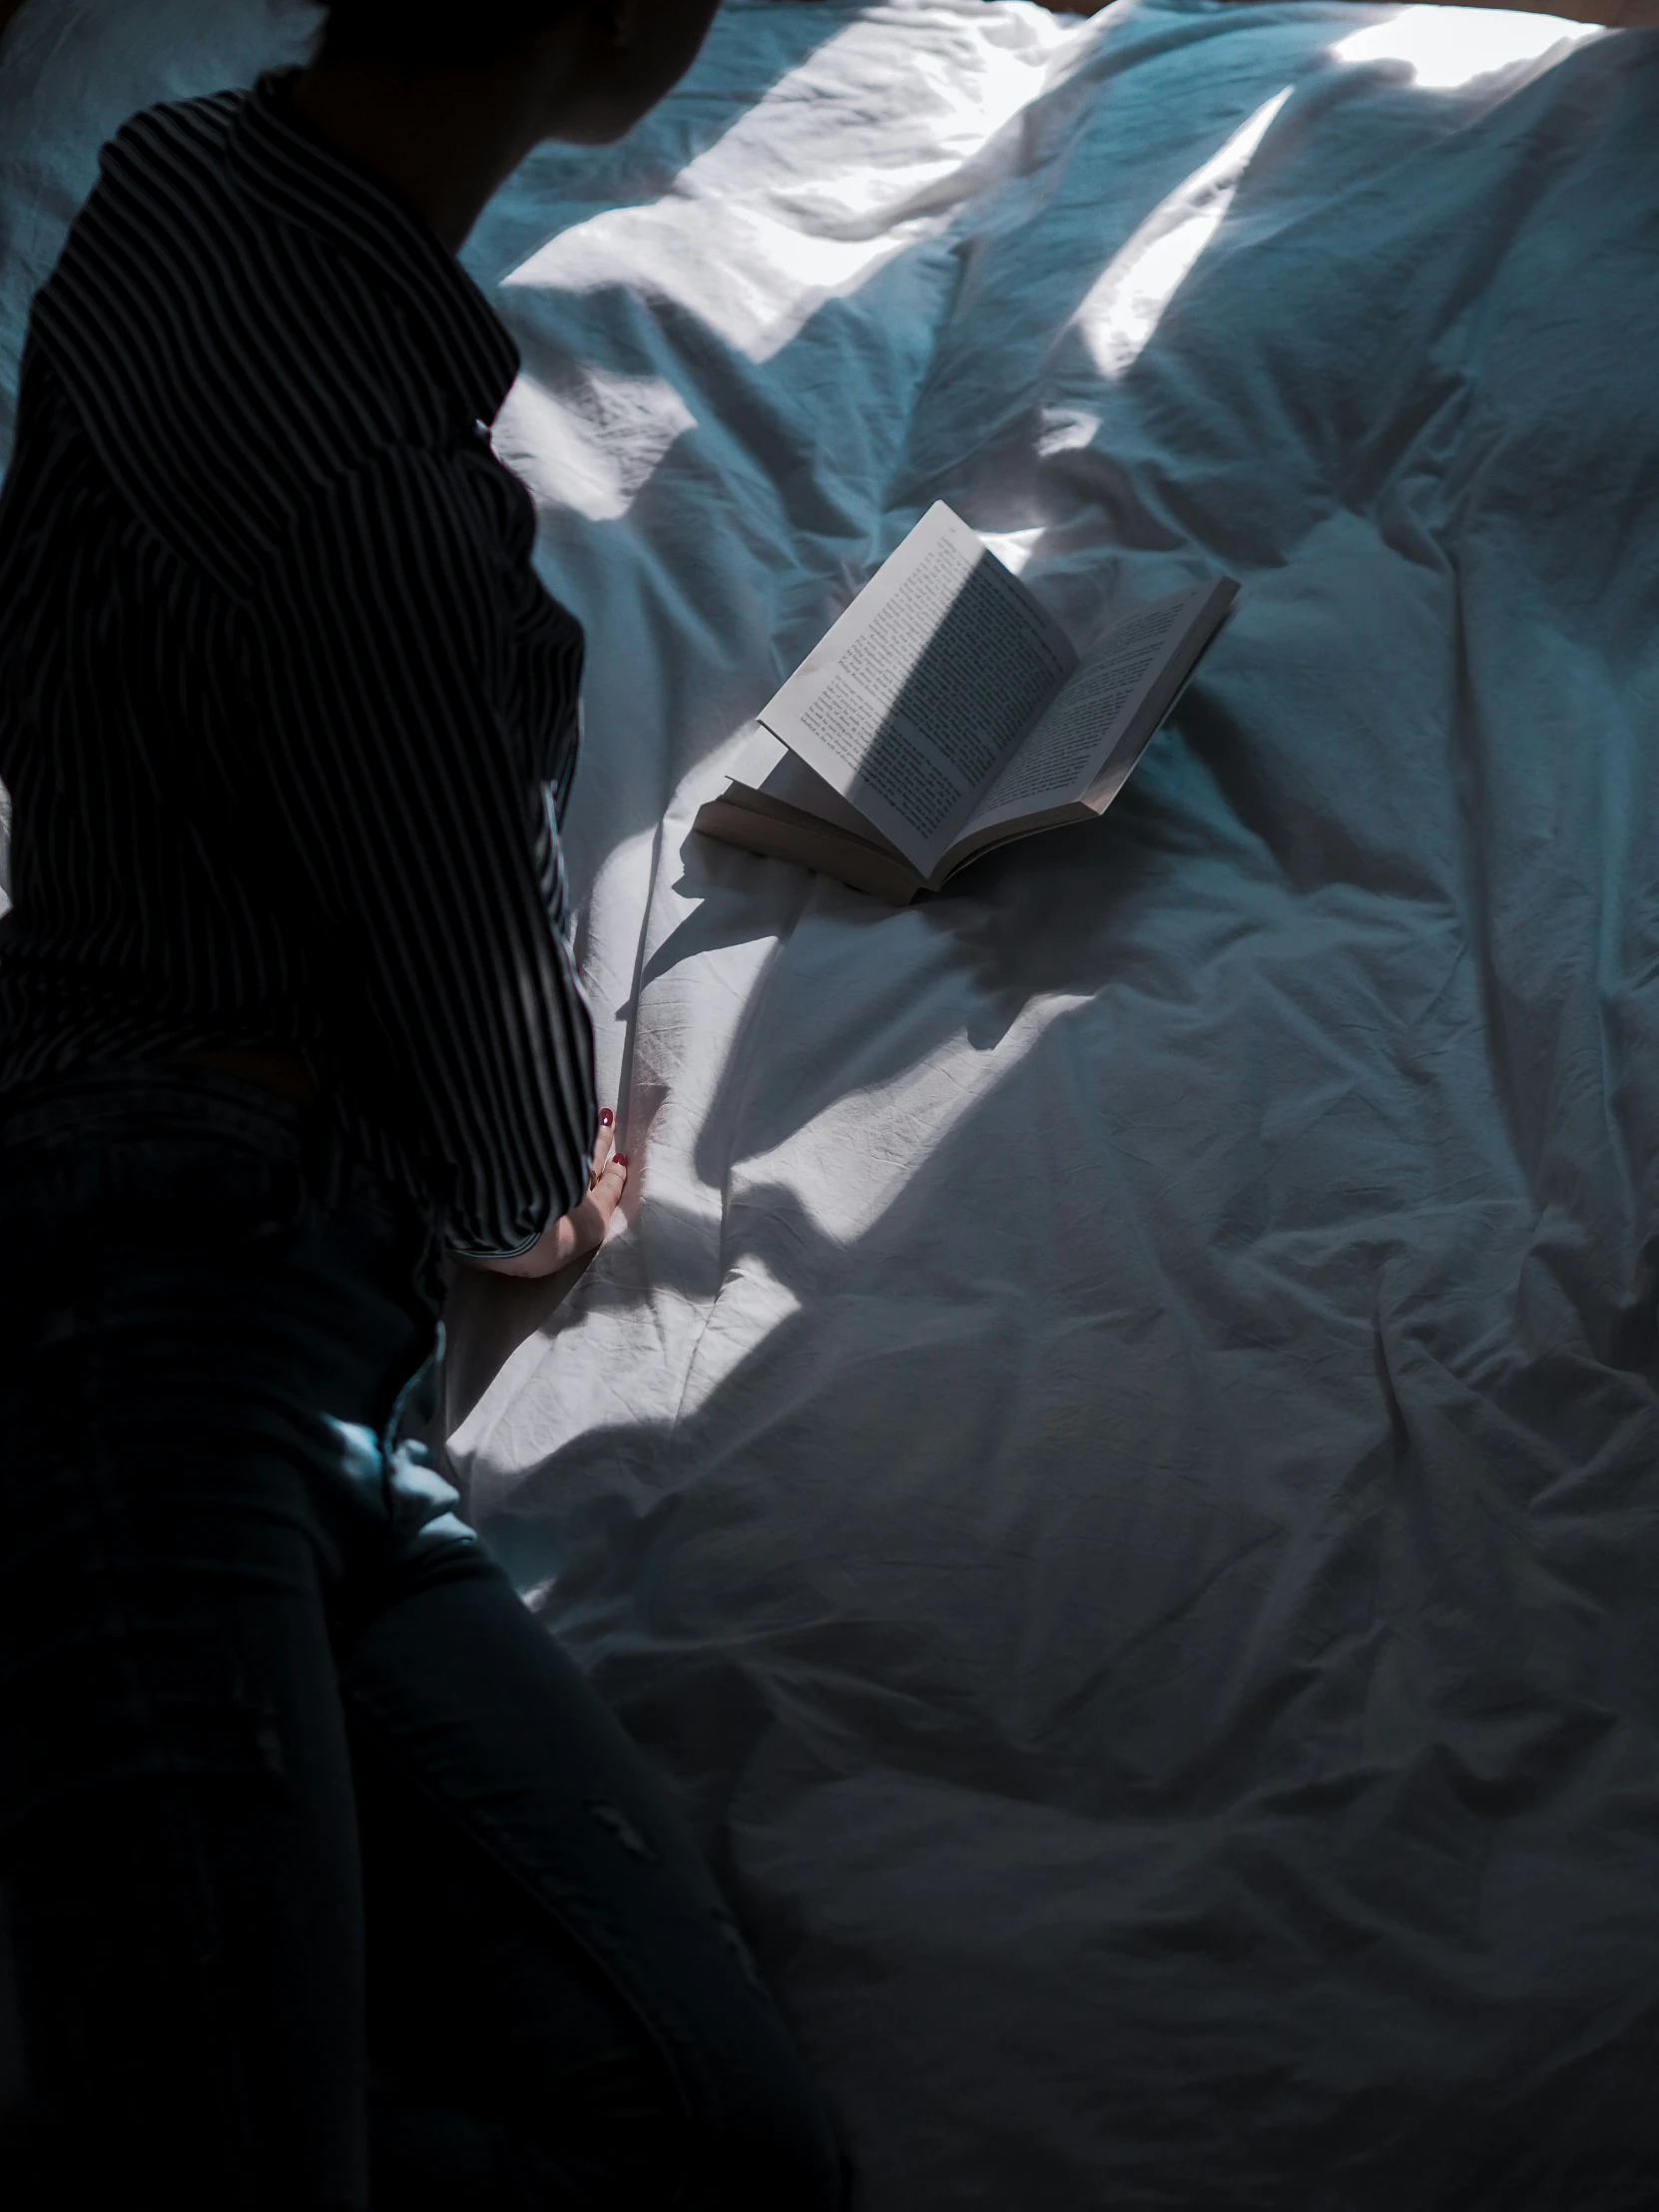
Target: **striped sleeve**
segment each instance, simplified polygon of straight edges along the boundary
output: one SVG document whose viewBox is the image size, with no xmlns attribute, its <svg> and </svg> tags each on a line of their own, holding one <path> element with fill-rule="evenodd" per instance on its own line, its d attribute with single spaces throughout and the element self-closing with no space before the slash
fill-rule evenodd
<svg viewBox="0 0 1659 2212">
<path fill-rule="evenodd" d="M 460 464 L 446 455 L 402 449 L 356 468 L 303 508 L 259 600 L 254 683 L 264 702 L 271 793 L 287 858 L 332 972 L 314 979 L 333 1000 L 332 1032 L 350 1058 L 346 1079 L 394 1125 L 418 1131 L 454 1248 L 474 1254 L 521 1252 L 585 1192 L 594 1126 L 591 1020 L 548 897 L 558 878 L 556 833 L 532 749 L 519 729 L 506 560 Z"/>
</svg>

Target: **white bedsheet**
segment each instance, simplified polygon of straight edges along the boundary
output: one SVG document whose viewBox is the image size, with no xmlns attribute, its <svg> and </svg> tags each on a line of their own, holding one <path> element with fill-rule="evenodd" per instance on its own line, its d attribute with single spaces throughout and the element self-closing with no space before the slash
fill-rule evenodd
<svg viewBox="0 0 1659 2212">
<path fill-rule="evenodd" d="M 490 1386 L 453 1440 L 487 1535 L 685 1791 L 858 2159 L 868 2212 L 1645 2207 L 1659 2156 L 1659 1470 L 1654 1244 L 1659 948 L 1659 38 L 1474 11 L 1130 0 L 1088 26 L 976 0 L 911 0 L 869 10 L 734 7 L 661 117 L 598 163 L 538 155 L 469 250 L 525 345 L 526 373 L 501 432 L 543 501 L 545 573 L 590 626 L 589 747 L 568 831 L 606 1078 L 635 1164 L 628 1228 Z M 934 496 L 992 534 L 1082 640 L 1107 605 L 1225 566 L 1246 586 L 1237 617 L 1111 817 L 1008 851 L 907 912 L 687 834 L 747 716 Z"/>
</svg>

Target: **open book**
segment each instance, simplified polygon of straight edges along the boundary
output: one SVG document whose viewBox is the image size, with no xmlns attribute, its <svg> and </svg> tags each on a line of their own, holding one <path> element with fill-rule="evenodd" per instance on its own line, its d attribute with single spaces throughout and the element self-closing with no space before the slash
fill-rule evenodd
<svg viewBox="0 0 1659 2212">
<path fill-rule="evenodd" d="M 1238 586 L 1224 577 L 1125 613 L 1084 662 L 1043 607 L 942 501 L 934 504 L 766 707 L 725 794 L 701 807 L 694 828 L 756 853 L 802 862 L 894 903 L 904 903 L 988 848 L 1044 829 L 1096 817 L 1113 801 L 1231 606 Z"/>
</svg>

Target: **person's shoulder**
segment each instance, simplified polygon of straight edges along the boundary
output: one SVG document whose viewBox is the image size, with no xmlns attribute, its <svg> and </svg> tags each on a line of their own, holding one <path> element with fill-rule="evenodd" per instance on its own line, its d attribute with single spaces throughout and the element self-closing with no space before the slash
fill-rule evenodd
<svg viewBox="0 0 1659 2212">
<path fill-rule="evenodd" d="M 103 150 L 101 176 L 32 311 L 32 337 L 52 361 L 89 441 L 133 510 L 189 563 L 240 592 L 286 536 L 293 511 L 357 463 L 396 443 L 403 427 L 394 352 L 377 304 L 330 280 L 305 235 L 284 225 L 240 185 L 236 137 L 250 95 L 232 93 L 152 108 L 135 115 Z"/>
<path fill-rule="evenodd" d="M 224 152 L 237 118 L 251 96 L 245 89 L 232 89 L 181 101 L 160 103 L 135 111 L 106 144 L 100 160 L 120 166 L 124 160 L 154 158 L 210 158 Z"/>
<path fill-rule="evenodd" d="M 235 262 L 236 196 L 226 190 L 227 153 L 236 118 L 247 96 L 233 92 L 143 109 L 128 119 L 100 151 L 98 179 L 71 228 L 59 261 L 38 295 L 37 312 L 49 335 L 61 309 L 69 313 L 95 296 L 106 306 L 117 297 L 139 306 L 154 293 L 183 294 L 211 288 Z M 142 340 L 145 325 L 108 328 L 115 350 L 127 355 Z M 112 318 L 79 316 L 78 343 L 96 345 L 95 326 Z"/>
<path fill-rule="evenodd" d="M 96 217 L 140 202 L 164 216 L 181 212 L 181 194 L 187 200 L 221 194 L 228 150 L 238 114 L 248 98 L 245 92 L 229 91 L 198 98 L 150 106 L 130 116 L 99 151 L 97 183 L 83 213 Z"/>
</svg>

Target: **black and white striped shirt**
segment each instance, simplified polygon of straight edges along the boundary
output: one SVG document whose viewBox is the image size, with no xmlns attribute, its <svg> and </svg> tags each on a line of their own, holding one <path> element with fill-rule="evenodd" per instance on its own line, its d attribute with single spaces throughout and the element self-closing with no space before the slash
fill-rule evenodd
<svg viewBox="0 0 1659 2212">
<path fill-rule="evenodd" d="M 100 179 L 32 312 L 12 464 L 0 504 L 0 779 L 13 795 L 12 911 L 0 925 L 0 1088 L 100 1061 L 269 1044 L 297 1049 L 333 1100 L 354 1145 L 445 1218 L 451 1242 L 473 1252 L 521 1250 L 583 1192 L 594 1123 L 591 1026 L 564 940 L 558 821 L 575 763 L 582 633 L 532 573 L 533 503 L 490 450 L 487 431 L 518 369 L 514 344 L 454 259 L 402 202 L 309 134 L 288 111 L 282 77 L 254 89 L 144 112 L 103 151 Z"/>
</svg>

